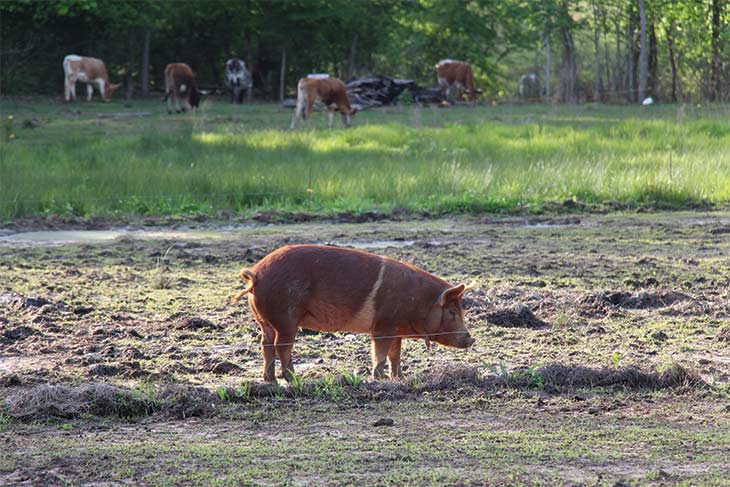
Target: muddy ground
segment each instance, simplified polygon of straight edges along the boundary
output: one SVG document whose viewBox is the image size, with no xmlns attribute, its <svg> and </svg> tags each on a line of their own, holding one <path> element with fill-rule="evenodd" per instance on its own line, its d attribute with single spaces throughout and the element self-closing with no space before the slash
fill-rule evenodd
<svg viewBox="0 0 730 487">
<path fill-rule="evenodd" d="M 500 484 L 727 484 L 730 467 L 730 213 L 673 213 L 667 214 L 508 218 L 468 218 L 351 224 L 310 223 L 167 232 L 122 234 L 93 243 L 34 242 L 0 235 L 0 400 L 6 401 L 0 415 L 0 485 L 20 483 L 251 484 Z M 466 352 L 411 341 L 404 346 L 404 382 L 381 386 L 366 380 L 364 392 L 342 390 L 342 394 L 294 394 L 285 386 L 270 394 L 237 402 L 222 397 L 198 414 L 174 415 L 162 407 L 132 418 L 92 414 L 23 414 L 16 406 L 20 395 L 50 384 L 78 387 L 101 383 L 152 395 L 174 387 L 236 390 L 260 383 L 259 331 L 246 306 L 227 307 L 227 297 L 242 287 L 236 273 L 284 243 L 322 242 L 354 246 L 413 263 L 453 282 L 476 281 L 479 286 L 465 300 L 466 320 L 478 343 Z M 306 384 L 321 384 L 347 370 L 366 375 L 369 362 L 367 336 L 303 332 L 294 348 L 295 366 Z M 571 377 L 617 371 L 658 374 L 678 366 L 693 379 L 669 384 L 633 380 L 628 372 L 612 383 L 592 379 L 551 382 L 545 373 L 557 367 Z M 469 380 L 434 386 L 434 370 L 471 374 Z M 372 426 L 385 417 L 385 426 Z"/>
</svg>

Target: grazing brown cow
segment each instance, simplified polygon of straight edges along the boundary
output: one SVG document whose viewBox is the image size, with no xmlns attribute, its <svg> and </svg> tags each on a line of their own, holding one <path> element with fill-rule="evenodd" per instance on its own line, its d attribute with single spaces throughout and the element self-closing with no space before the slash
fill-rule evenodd
<svg viewBox="0 0 730 487">
<path fill-rule="evenodd" d="M 471 65 L 464 62 L 447 59 L 439 62 L 436 66 L 439 86 L 447 99 L 461 101 L 465 91 L 471 101 L 475 101 L 478 91 L 475 86 Z"/>
<path fill-rule="evenodd" d="M 265 381 L 276 381 L 274 370 L 275 355 L 279 357 L 282 376 L 290 381 L 293 373 L 291 349 L 299 328 L 331 332 L 344 331 L 371 334 L 372 373 L 374 378 L 383 378 L 386 356 L 390 364 L 390 378 L 395 379 L 401 376 L 400 357 L 402 338 L 419 338 L 458 348 L 467 348 L 475 342 L 464 325 L 461 297 L 470 287 L 460 284 L 455 286 L 412 265 L 362 251 L 323 245 L 293 245 L 282 247 L 266 256 L 254 266 L 241 271 L 240 276 L 247 284 L 244 290 L 230 299 L 236 304 L 246 293 L 254 317 L 262 329 L 262 348 Z"/>
<path fill-rule="evenodd" d="M 318 98 L 327 106 L 329 129 L 333 126 L 334 111 L 340 111 L 344 127 L 350 126 L 356 110 L 351 106 L 344 83 L 340 79 L 329 77 L 307 77 L 299 80 L 297 88 L 297 101 L 290 128 L 295 129 L 297 119 L 305 118 L 311 128 L 311 114 L 313 105 Z"/>
<path fill-rule="evenodd" d="M 72 54 L 64 57 L 63 66 L 65 77 L 65 100 L 68 102 L 76 99 L 76 83 L 79 82 L 85 83 L 87 88 L 87 100 L 92 101 L 94 85 L 96 85 L 100 94 L 106 103 L 110 101 L 115 90 L 119 88 L 121 84 L 111 84 L 103 61 L 97 58 L 87 57 Z"/>
<path fill-rule="evenodd" d="M 201 94 L 197 87 L 193 72 L 187 64 L 183 63 L 173 63 L 167 65 L 164 72 L 165 80 L 165 96 L 164 98 L 167 102 L 167 109 L 168 113 L 172 113 L 172 109 L 174 104 L 176 112 L 188 111 L 199 106 Z M 179 107 L 182 101 L 182 108 Z"/>
</svg>

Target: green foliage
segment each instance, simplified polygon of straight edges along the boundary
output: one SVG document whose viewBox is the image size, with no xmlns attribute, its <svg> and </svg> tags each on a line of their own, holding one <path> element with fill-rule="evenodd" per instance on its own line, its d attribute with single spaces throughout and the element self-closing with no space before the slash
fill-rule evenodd
<svg viewBox="0 0 730 487">
<path fill-rule="evenodd" d="M 290 377 L 289 382 L 290 389 L 292 393 L 295 398 L 300 397 L 304 390 L 304 377 L 298 374 L 293 370 L 291 369 L 287 371 Z"/>
<path fill-rule="evenodd" d="M 340 401 L 344 394 L 343 387 L 339 379 L 335 376 L 329 376 L 318 381 L 315 387 L 315 394 L 319 397 L 324 398 L 336 403 Z"/>
<path fill-rule="evenodd" d="M 62 93 L 61 59 L 70 52 L 103 58 L 114 81 L 131 80 L 138 89 L 142 76 L 139 61 L 143 56 L 145 34 L 150 33 L 149 58 L 152 89 L 162 90 L 162 72 L 166 64 L 184 52 L 184 61 L 191 65 L 203 85 L 223 87 L 223 63 L 231 56 L 242 57 L 255 68 L 254 81 L 257 96 L 270 99 L 278 98 L 278 76 L 284 50 L 286 54 L 285 82 L 291 95 L 300 77 L 311 72 L 328 72 L 340 78 L 375 73 L 414 78 L 427 87 L 435 84 L 434 65 L 442 58 L 464 59 L 473 65 L 477 82 L 491 98 L 515 95 L 520 74 L 543 71 L 545 37 L 553 38 L 555 86 L 559 77 L 561 31 L 572 33 L 577 46 L 582 95 L 586 95 L 593 76 L 594 33 L 603 34 L 601 75 L 603 89 L 626 76 L 624 60 L 616 48 L 637 40 L 625 38 L 636 25 L 636 4 L 622 1 L 580 2 L 573 0 L 466 0 L 359 1 L 337 0 L 220 0 L 211 4 L 204 1 L 153 0 L 57 0 L 47 1 L 7 0 L 0 3 L 0 37 L 4 42 L 0 80 L 4 94 Z M 665 2 L 646 0 L 650 27 L 656 41 L 657 73 L 651 84 L 654 95 L 669 100 L 673 73 L 680 83 L 678 96 L 688 99 L 714 97 L 706 80 L 711 77 L 714 56 L 726 60 L 730 51 L 729 9 L 722 4 L 717 27 L 709 21 L 707 2 Z M 626 86 L 613 86 L 615 99 L 626 99 Z M 720 78 L 727 84 L 727 70 L 721 70 Z"/>
<path fill-rule="evenodd" d="M 353 370 L 354 371 L 347 371 L 343 372 L 343 376 L 346 384 L 354 388 L 358 388 L 362 383 L 365 377 Z"/>
<path fill-rule="evenodd" d="M 216 389 L 216 393 L 220 401 L 224 402 L 228 402 L 231 398 L 228 392 L 228 389 L 224 386 L 220 386 Z"/>
<path fill-rule="evenodd" d="M 524 386 L 542 389 L 545 385 L 545 380 L 539 370 L 533 367 L 525 369 L 517 370 L 510 372 L 503 361 L 501 359 L 497 368 L 489 363 L 486 367 L 499 379 L 504 382 L 505 385 L 510 386 L 518 384 L 524 384 Z"/>
<path fill-rule="evenodd" d="M 240 400 L 247 400 L 251 398 L 251 385 L 248 383 L 242 383 L 235 389 L 234 393 L 235 397 Z"/>
<path fill-rule="evenodd" d="M 621 354 L 617 351 L 613 351 L 611 359 L 611 363 L 613 368 L 618 369 L 620 365 L 620 362 L 622 358 Z"/>
</svg>

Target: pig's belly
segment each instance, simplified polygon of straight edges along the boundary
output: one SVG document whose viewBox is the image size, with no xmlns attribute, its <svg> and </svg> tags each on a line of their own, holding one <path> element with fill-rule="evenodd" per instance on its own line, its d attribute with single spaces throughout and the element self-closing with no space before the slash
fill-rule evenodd
<svg viewBox="0 0 730 487">
<path fill-rule="evenodd" d="M 356 333 L 370 333 L 373 325 L 373 312 L 370 310 L 359 310 L 354 313 L 339 306 L 329 303 L 319 303 L 308 308 L 304 317 L 300 323 L 301 328 L 331 332 L 344 331 Z"/>
</svg>

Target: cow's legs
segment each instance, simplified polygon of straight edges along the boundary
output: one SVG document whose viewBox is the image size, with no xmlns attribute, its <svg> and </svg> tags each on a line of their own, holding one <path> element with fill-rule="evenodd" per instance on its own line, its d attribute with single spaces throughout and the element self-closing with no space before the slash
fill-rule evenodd
<svg viewBox="0 0 730 487">
<path fill-rule="evenodd" d="M 64 94 L 66 102 L 72 101 L 71 100 L 71 82 L 70 78 L 66 78 L 64 85 Z"/>
<path fill-rule="evenodd" d="M 91 101 L 93 96 L 93 84 L 89 83 L 86 84 L 87 96 L 87 101 Z"/>
<path fill-rule="evenodd" d="M 284 379 L 288 382 L 291 382 L 294 369 L 292 362 L 292 355 L 291 353 L 297 330 L 296 327 L 292 333 L 277 333 L 275 340 L 276 346 L 276 353 L 280 360 L 281 374 Z"/>
<path fill-rule="evenodd" d="M 402 338 L 397 338 L 393 340 L 387 354 L 388 360 L 390 367 L 390 379 L 395 380 L 402 376 L 400 364 L 401 347 L 402 343 Z"/>
<path fill-rule="evenodd" d="M 71 100 L 75 101 L 76 99 L 76 80 L 74 79 L 73 78 L 70 82 L 70 90 Z"/>
<path fill-rule="evenodd" d="M 316 95 L 315 97 L 308 98 L 306 102 L 306 106 L 304 114 L 304 118 L 306 119 L 309 130 L 310 129 L 312 128 L 311 120 L 311 116 L 313 108 L 313 106 L 316 100 Z"/>
<path fill-rule="evenodd" d="M 333 110 L 327 110 L 328 121 L 328 125 L 329 129 L 332 129 L 333 126 L 334 112 Z"/>
<path fill-rule="evenodd" d="M 389 338 L 384 338 L 372 337 L 371 342 L 372 373 L 373 379 L 379 379 L 384 378 L 384 374 L 385 362 L 393 339 Z"/>
<path fill-rule="evenodd" d="M 192 111 L 192 107 L 190 103 L 189 102 L 189 95 L 184 98 L 183 99 L 183 106 L 182 110 L 185 112 L 190 112 Z"/>
<path fill-rule="evenodd" d="M 169 90 L 167 97 L 167 110 L 168 114 L 171 114 L 173 110 L 173 106 L 175 95 L 174 97 L 174 92 L 170 91 Z"/>
</svg>

